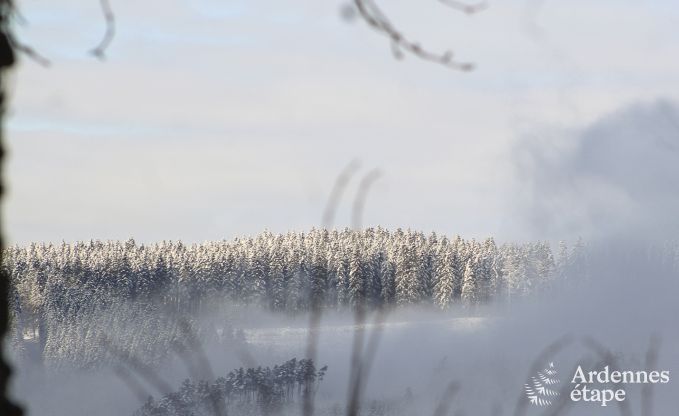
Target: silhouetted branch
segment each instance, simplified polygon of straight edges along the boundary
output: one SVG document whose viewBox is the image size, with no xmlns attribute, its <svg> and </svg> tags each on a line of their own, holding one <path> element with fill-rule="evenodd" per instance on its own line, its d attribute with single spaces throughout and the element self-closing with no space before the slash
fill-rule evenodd
<svg viewBox="0 0 679 416">
<path fill-rule="evenodd" d="M 558 397 L 551 407 L 550 405 L 542 414 L 544 416 L 558 416 L 566 413 L 573 404 L 574 402 L 570 398 L 570 392 L 573 386 L 569 383 L 563 383 L 563 386 L 559 389 L 559 393 Z M 591 363 L 583 358 L 577 362 L 581 364 L 575 364 L 567 374 L 574 374 L 577 369 L 578 365 L 582 365 L 589 366 Z"/>
<path fill-rule="evenodd" d="M 352 160 L 342 171 L 337 177 L 332 189 L 323 213 L 322 222 L 323 228 L 330 229 L 333 224 L 336 211 L 345 189 L 349 182 L 360 166 L 359 160 Z"/>
<path fill-rule="evenodd" d="M 448 385 L 443 395 L 432 416 L 447 416 L 449 412 L 452 400 L 457 393 L 459 391 L 460 387 L 459 383 L 455 381 L 451 381 Z"/>
<path fill-rule="evenodd" d="M 542 35 L 542 29 L 538 23 L 538 16 L 542 9 L 545 2 L 545 0 L 527 0 L 524 8 L 522 16 L 521 21 L 525 31 L 530 35 L 536 38 Z"/>
<path fill-rule="evenodd" d="M 197 359 L 197 366 L 191 366 L 194 373 L 192 376 L 199 379 L 214 379 L 214 375 L 212 371 L 212 367 L 196 334 L 186 319 L 180 318 L 178 324 L 180 330 L 183 334 L 187 344 L 177 344 L 176 346 L 180 347 L 179 352 L 185 353 L 190 350 L 194 354 Z M 189 357 L 187 354 L 187 360 Z"/>
<path fill-rule="evenodd" d="M 373 0 L 353 0 L 359 14 L 362 18 L 370 27 L 386 36 L 390 39 L 391 47 L 395 58 L 400 59 L 403 57 L 403 52 L 407 52 L 423 60 L 440 64 L 449 68 L 464 71 L 470 71 L 474 69 L 474 65 L 470 63 L 459 62 L 453 59 L 453 52 L 449 50 L 442 53 L 433 52 L 425 48 L 418 43 L 410 40 L 403 35 L 390 21 Z M 444 4 L 461 10 L 467 13 L 473 13 L 480 10 L 479 5 L 473 6 L 468 6 L 453 0 L 439 0 Z"/>
<path fill-rule="evenodd" d="M 100 60 L 105 59 L 105 53 L 115 35 L 115 16 L 111 7 L 109 0 L 100 0 L 101 9 L 106 23 L 106 29 L 103 37 L 98 45 L 89 52 Z"/>
<path fill-rule="evenodd" d="M 306 354 L 306 358 L 316 362 L 317 355 L 317 351 L 320 323 L 322 315 L 322 311 L 320 301 L 316 300 L 312 300 L 311 304 L 309 328 L 307 349 Z M 308 394 L 304 396 L 302 406 L 302 412 L 303 416 L 312 416 L 314 413 L 314 403 L 315 395 Z"/>
<path fill-rule="evenodd" d="M 15 57 L 8 27 L 8 19 L 12 9 L 12 2 L 8 0 L 0 0 L 0 201 L 4 195 L 4 182 L 1 176 L 4 171 L 4 149 L 2 139 L 3 118 L 5 107 L 5 97 L 2 79 L 6 72 L 15 62 Z M 23 410 L 14 404 L 7 394 L 12 371 L 5 358 L 5 351 L 0 348 L 0 414 L 11 416 L 22 416 Z M 0 342 L 4 341 L 8 331 L 10 318 L 9 311 L 9 290 L 10 278 L 3 268 L 0 272 Z M 0 262 L 4 262 L 4 244 L 2 230 L 3 221 L 0 221 Z"/>
<path fill-rule="evenodd" d="M 374 329 L 369 343 L 370 347 L 367 354 L 362 354 L 364 343 L 364 325 L 366 317 L 366 306 L 363 302 L 359 302 L 355 309 L 355 330 L 352 348 L 351 360 L 350 364 L 351 368 L 349 380 L 349 393 L 347 409 L 347 416 L 354 416 L 358 415 L 363 387 L 364 383 L 378 345 L 380 333 L 374 331 L 381 331 L 380 327 Z M 371 185 L 382 175 L 378 169 L 373 169 L 362 178 L 354 201 L 352 213 L 352 227 L 356 230 L 360 230 L 364 207 Z M 378 318 L 383 317 L 381 309 L 378 313 Z"/>
<path fill-rule="evenodd" d="M 387 313 L 387 309 L 380 309 L 377 313 L 374 326 L 364 352 L 362 354 L 364 337 L 365 307 L 360 303 L 356 309 L 355 318 L 356 328 L 352 350 L 349 392 L 350 392 L 347 409 L 347 416 L 355 416 L 359 414 L 361 398 L 379 345 L 383 328 L 383 324 Z"/>
<path fill-rule="evenodd" d="M 9 34 L 8 39 L 13 49 L 25 55 L 32 60 L 41 65 L 45 67 L 50 66 L 51 62 L 46 58 L 39 53 L 32 47 L 21 42 L 17 40 L 15 36 Z"/>
<path fill-rule="evenodd" d="M 361 372 L 357 381 L 360 384 L 364 384 L 368 377 L 378 349 L 384 327 L 384 325 L 389 310 L 385 307 L 377 310 L 372 330 L 370 334 L 361 363 Z"/>
<path fill-rule="evenodd" d="M 133 354 L 124 352 L 114 345 L 112 343 L 107 337 L 102 335 L 100 341 L 107 351 L 124 363 L 136 374 L 163 395 L 170 393 L 172 389 L 169 384 L 164 381 L 152 368 L 136 357 Z"/>
<path fill-rule="evenodd" d="M 131 393 L 135 395 L 139 401 L 143 404 L 147 401 L 148 396 L 144 387 L 134 378 L 130 372 L 121 365 L 116 365 L 113 369 L 114 372 L 121 381 L 127 386 Z"/>
<path fill-rule="evenodd" d="M 488 7 L 488 3 L 484 1 L 477 3 L 473 4 L 469 4 L 462 2 L 454 0 L 437 0 L 441 3 L 445 5 L 458 10 L 467 14 L 473 14 L 482 11 Z"/>
<path fill-rule="evenodd" d="M 327 202 L 322 219 L 322 224 L 323 228 L 327 229 L 331 228 L 333 222 L 337 207 L 341 201 L 345 189 L 351 178 L 360 167 L 360 163 L 356 160 L 352 160 L 342 171 L 336 179 Z M 311 303 L 310 311 L 309 330 L 306 355 L 309 360 L 316 361 L 320 322 L 322 315 L 322 306 L 319 299 L 314 298 Z M 302 412 L 303 416 L 313 416 L 315 395 L 305 395 L 303 399 L 302 408 Z"/>
<path fill-rule="evenodd" d="M 592 337 L 586 337 L 584 340 L 584 344 L 589 348 L 596 352 L 600 357 L 604 366 L 608 366 L 613 370 L 619 370 L 618 360 L 612 352 Z M 631 416 L 631 410 L 628 401 L 616 401 L 619 411 L 622 416 Z M 621 383 L 611 383 L 618 389 Z"/>
<path fill-rule="evenodd" d="M 360 302 L 355 309 L 355 326 L 350 364 L 349 387 L 349 392 L 347 408 L 347 416 L 357 416 L 359 411 L 362 386 L 361 385 L 362 361 L 361 352 L 364 340 L 364 331 L 363 324 L 365 320 L 365 306 Z"/>
<path fill-rule="evenodd" d="M 183 358 L 192 376 L 197 379 L 204 379 L 213 380 L 215 379 L 210 362 L 195 332 L 185 319 L 179 319 L 179 328 L 184 333 L 188 345 L 196 357 L 198 362 L 196 367 L 192 361 L 186 350 L 178 349 L 178 351 Z M 226 414 L 222 404 L 216 397 L 210 395 L 210 403 L 215 416 L 222 416 Z"/>
<path fill-rule="evenodd" d="M 380 178 L 382 174 L 378 169 L 374 169 L 364 176 L 361 181 L 354 201 L 352 213 L 352 227 L 357 230 L 361 229 L 361 224 L 363 215 L 363 211 L 370 188 L 375 181 Z"/>
<path fill-rule="evenodd" d="M 529 381 L 531 376 L 539 371 L 542 365 L 562 349 L 572 342 L 572 337 L 569 335 L 565 335 L 558 339 L 543 349 L 533 362 L 530 369 L 526 380 Z M 514 412 L 514 416 L 524 415 L 527 409 L 528 403 L 523 394 L 520 394 Z"/>
<path fill-rule="evenodd" d="M 658 356 L 660 345 L 660 337 L 655 334 L 651 336 L 645 358 L 645 369 L 652 369 L 656 367 L 658 362 Z M 653 383 L 646 383 L 642 385 L 641 398 L 641 416 L 652 416 L 653 412 Z"/>
</svg>

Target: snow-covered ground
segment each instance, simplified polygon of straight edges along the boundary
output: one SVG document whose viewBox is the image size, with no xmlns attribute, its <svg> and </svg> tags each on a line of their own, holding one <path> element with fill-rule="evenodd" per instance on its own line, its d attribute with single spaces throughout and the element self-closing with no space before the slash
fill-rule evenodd
<svg viewBox="0 0 679 416">
<path fill-rule="evenodd" d="M 343 340 L 349 342 L 357 330 L 365 331 L 368 335 L 373 331 L 400 331 L 404 332 L 420 329 L 424 327 L 434 327 L 442 330 L 461 331 L 474 331 L 482 329 L 488 322 L 490 318 L 482 317 L 465 317 L 461 318 L 451 318 L 422 321 L 409 321 L 405 320 L 377 322 L 373 320 L 359 324 L 331 324 L 319 326 L 318 330 L 320 339 L 330 339 L 334 342 Z M 275 346 L 285 348 L 300 348 L 307 345 L 310 331 L 309 326 L 284 326 L 282 327 L 248 328 L 242 328 L 247 342 L 254 346 Z"/>
</svg>

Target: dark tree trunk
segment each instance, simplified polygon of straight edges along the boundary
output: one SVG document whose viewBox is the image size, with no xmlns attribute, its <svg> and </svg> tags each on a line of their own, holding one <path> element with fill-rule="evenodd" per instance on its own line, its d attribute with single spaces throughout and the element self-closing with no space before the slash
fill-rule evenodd
<svg viewBox="0 0 679 416">
<path fill-rule="evenodd" d="M 5 102 L 4 90 L 2 82 L 3 71 L 14 64 L 14 56 L 7 32 L 7 22 L 10 5 L 7 0 L 0 0 L 0 130 L 3 125 L 4 106 Z M 9 382 L 11 370 L 5 360 L 5 358 L 0 350 L 0 414 L 10 416 L 22 415 L 22 410 L 12 403 L 7 396 L 7 387 Z M 2 275 L 0 277 L 0 339 L 4 338 L 7 332 L 9 323 L 9 277 L 1 270 Z M 2 145 L 2 130 L 0 133 L 0 175 L 4 166 L 4 149 Z M 0 262 L 2 259 L 2 253 L 3 245 L 1 227 L 0 229 Z M 4 189 L 1 176 L 0 179 L 0 197 L 1 199 Z"/>
</svg>

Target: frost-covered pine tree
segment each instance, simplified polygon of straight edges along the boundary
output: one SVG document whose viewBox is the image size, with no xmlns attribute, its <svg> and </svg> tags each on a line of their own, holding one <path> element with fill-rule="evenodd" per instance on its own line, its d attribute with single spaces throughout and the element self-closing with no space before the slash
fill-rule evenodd
<svg viewBox="0 0 679 416">
<path fill-rule="evenodd" d="M 414 233 L 408 232 L 407 239 L 401 246 L 397 257 L 395 283 L 395 298 L 397 305 L 406 305 L 419 303 L 422 300 L 423 294 L 422 282 L 419 275 L 420 268 L 417 256 L 417 247 L 416 242 L 417 238 Z"/>
<path fill-rule="evenodd" d="M 538 243 L 534 243 L 533 250 L 531 254 L 531 258 L 535 265 L 536 273 L 538 277 L 537 285 L 536 289 L 541 291 L 548 290 L 553 283 L 555 276 L 555 269 L 556 267 L 553 255 L 549 244 L 545 242 Z"/>
<path fill-rule="evenodd" d="M 440 245 L 437 255 L 438 260 L 435 268 L 433 293 L 434 297 L 434 301 L 437 306 L 442 309 L 447 309 L 452 305 L 455 291 L 455 259 L 456 255 L 447 240 L 443 240 L 446 241 Z"/>
<path fill-rule="evenodd" d="M 395 274 L 396 266 L 394 260 L 395 256 L 393 248 L 388 248 L 385 257 L 380 266 L 381 291 L 380 295 L 381 305 L 390 305 L 394 303 L 395 293 Z"/>
<path fill-rule="evenodd" d="M 284 260 L 284 253 L 282 247 L 282 238 L 278 238 L 271 247 L 269 256 L 270 262 L 269 266 L 270 282 L 268 297 L 269 299 L 270 308 L 275 311 L 281 311 L 285 309 L 286 291 L 286 273 Z"/>
<path fill-rule="evenodd" d="M 502 278 L 501 277 L 501 269 L 502 271 L 501 259 L 496 245 L 494 239 L 491 237 L 486 239 L 481 250 L 482 258 L 481 271 L 480 302 L 487 303 L 492 301 L 497 295 L 501 287 Z"/>
<path fill-rule="evenodd" d="M 481 253 L 477 253 L 475 256 L 467 261 L 463 278 L 461 293 L 461 298 L 464 304 L 468 306 L 473 306 L 478 305 L 482 297 L 481 292 L 481 284 L 483 269 L 482 270 L 483 260 Z"/>
<path fill-rule="evenodd" d="M 248 293 L 247 298 L 248 303 L 255 304 L 265 304 L 266 296 L 268 289 L 268 266 L 268 260 L 266 254 L 261 247 L 253 245 L 249 249 L 247 256 L 247 274 L 245 278 L 247 282 Z"/>
<path fill-rule="evenodd" d="M 378 228 L 359 231 L 347 229 L 339 231 L 312 230 L 308 233 L 273 234 L 268 231 L 253 237 L 239 237 L 232 240 L 188 245 L 178 241 L 166 241 L 145 245 L 132 241 L 94 241 L 56 244 L 40 243 L 5 248 L 3 269 L 10 275 L 13 297 L 11 304 L 13 345 L 21 345 L 24 340 L 34 342 L 47 360 L 70 362 L 80 353 L 89 362 L 100 360 L 102 347 L 95 344 L 98 328 L 115 328 L 124 335 L 136 331 L 143 335 L 130 335 L 130 344 L 124 346 L 159 361 L 163 354 L 162 348 L 147 351 L 151 345 L 161 344 L 169 347 L 182 334 L 161 316 L 167 311 L 174 311 L 190 320 L 214 299 L 223 304 L 258 304 L 277 311 L 307 311 L 312 299 L 322 299 L 323 307 L 346 307 L 360 301 L 372 306 L 397 305 L 431 302 L 443 307 L 459 302 L 478 304 L 498 299 L 516 302 L 519 298 L 554 289 L 550 282 L 568 280 L 574 283 L 592 274 L 587 246 L 581 240 L 571 248 L 562 245 L 556 262 L 548 243 L 506 244 L 498 249 L 490 238 L 483 242 L 467 241 L 458 236 L 449 241 L 443 236 L 432 235 L 427 238 L 421 232 L 397 230 L 393 232 Z M 662 270 L 679 268 L 677 244 L 647 248 L 646 258 Z M 148 316 L 149 325 L 141 330 L 134 326 L 134 314 Z"/>
<path fill-rule="evenodd" d="M 337 294 L 337 302 L 338 306 L 345 306 L 350 304 L 349 276 L 349 262 L 347 258 L 343 258 L 339 260 L 338 259 L 336 272 L 337 280 L 337 286 L 336 290 Z"/>
<path fill-rule="evenodd" d="M 362 306 L 366 301 L 366 291 L 365 293 L 366 286 L 365 282 L 366 278 L 366 271 L 361 257 L 361 253 L 357 245 L 353 251 L 349 264 L 348 279 L 348 298 L 349 304 L 355 307 L 360 305 Z"/>
<path fill-rule="evenodd" d="M 291 275 L 290 281 L 288 285 L 286 305 L 289 312 L 300 312 L 306 310 L 308 306 L 309 294 L 309 278 L 308 269 L 305 260 L 294 255 L 293 258 L 298 259 L 292 266 L 290 271 Z"/>
<path fill-rule="evenodd" d="M 311 257 L 311 263 L 309 267 L 309 303 L 312 308 L 316 309 L 324 306 L 327 277 L 327 273 L 324 260 L 321 256 L 321 252 L 322 248 L 318 245 L 312 250 L 314 250 Z"/>
<path fill-rule="evenodd" d="M 511 303 L 517 296 L 521 296 L 523 293 L 523 289 L 522 285 L 526 274 L 525 267 L 525 263 L 522 257 L 522 249 L 515 244 L 508 244 L 503 247 L 503 263 L 503 278 L 502 291 L 503 297 L 507 303 Z"/>
<path fill-rule="evenodd" d="M 438 240 L 439 238 L 436 233 L 432 232 L 429 237 L 425 239 L 423 235 L 420 241 L 418 253 L 419 265 L 419 270 L 418 274 L 421 281 L 422 289 L 422 299 L 433 299 L 433 288 L 435 283 L 434 278 L 436 263 L 435 251 L 438 244 Z"/>
</svg>

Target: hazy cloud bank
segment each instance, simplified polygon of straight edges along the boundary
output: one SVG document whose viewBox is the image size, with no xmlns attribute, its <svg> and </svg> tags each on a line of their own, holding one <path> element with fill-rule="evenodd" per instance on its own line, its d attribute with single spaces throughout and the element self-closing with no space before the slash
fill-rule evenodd
<svg viewBox="0 0 679 416">
<path fill-rule="evenodd" d="M 605 236 L 630 236 L 665 239 L 675 236 L 679 226 L 676 215 L 679 209 L 679 111 L 675 103 L 661 100 L 655 102 L 631 105 L 604 117 L 580 130 L 552 131 L 545 135 L 532 135 L 519 142 L 514 151 L 519 183 L 517 203 L 525 222 L 533 233 L 551 238 L 601 238 Z"/>
</svg>

